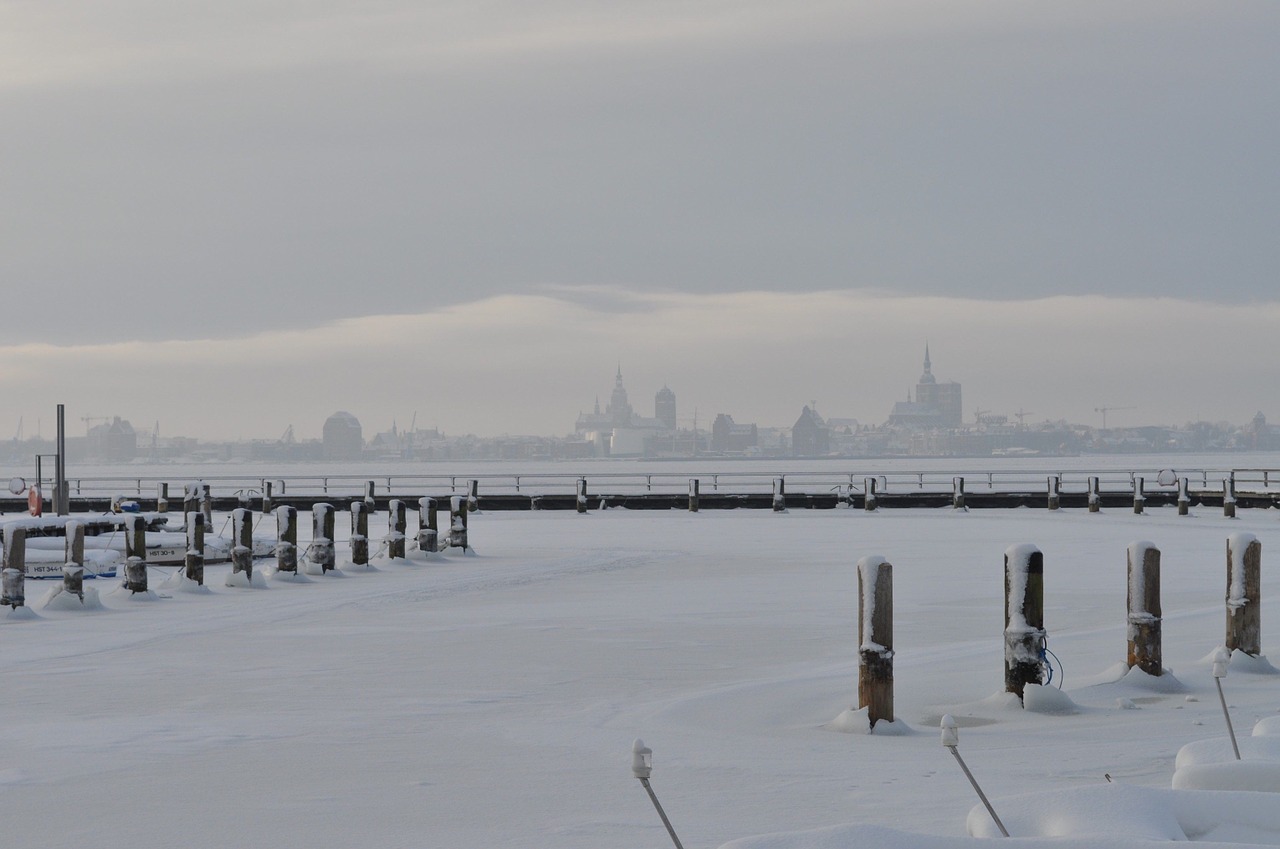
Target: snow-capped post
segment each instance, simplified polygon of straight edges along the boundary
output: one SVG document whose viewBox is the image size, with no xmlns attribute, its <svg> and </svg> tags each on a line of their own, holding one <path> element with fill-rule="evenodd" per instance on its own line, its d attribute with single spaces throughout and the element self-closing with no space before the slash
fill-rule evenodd
<svg viewBox="0 0 1280 849">
<path fill-rule="evenodd" d="M 361 501 L 353 501 L 350 505 L 351 533 L 349 541 L 352 565 L 359 566 L 367 566 L 369 561 L 368 524 L 368 517 L 367 502 Z"/>
<path fill-rule="evenodd" d="M 262 507 L 262 512 L 264 515 L 272 512 L 273 508 L 273 481 L 265 480 L 263 482 Z"/>
<path fill-rule="evenodd" d="M 652 769 L 652 750 L 644 745 L 642 739 L 636 739 L 633 744 L 633 756 L 632 763 L 633 775 L 639 780 L 646 791 L 677 849 L 683 849 L 682 845 L 649 782 Z"/>
<path fill-rule="evenodd" d="M 388 557 L 395 559 L 405 559 L 406 553 L 407 512 L 405 503 L 401 500 L 391 499 L 388 505 L 388 530 L 387 540 Z"/>
<path fill-rule="evenodd" d="M 19 526 L 11 526 L 5 529 L 3 552 L 3 568 L 0 574 L 0 605 L 6 605 L 15 609 L 25 605 L 25 551 L 26 529 Z"/>
<path fill-rule="evenodd" d="M 587 482 L 585 478 L 579 478 L 576 485 L 577 486 L 576 509 L 578 513 L 582 514 L 587 512 Z"/>
<path fill-rule="evenodd" d="M 276 547 L 277 563 L 277 572 L 291 573 L 296 575 L 298 563 L 297 536 L 297 509 L 291 506 L 283 505 L 275 509 L 277 528 L 277 543 Z"/>
<path fill-rule="evenodd" d="M 253 498 L 253 490 L 245 488 L 236 492 L 237 498 L 237 504 L 239 509 L 251 510 Z"/>
<path fill-rule="evenodd" d="M 186 539 L 187 547 L 184 559 L 185 577 L 190 581 L 202 586 L 204 582 L 205 538 L 206 529 L 204 513 L 193 511 L 187 513 L 185 519 Z"/>
<path fill-rule="evenodd" d="M 1261 542 L 1251 533 L 1237 533 L 1228 538 L 1227 549 L 1226 646 L 1227 651 L 1237 650 L 1254 657 L 1261 655 L 1260 637 L 1261 633 L 1261 591 L 1260 584 Z"/>
<path fill-rule="evenodd" d="M 168 513 L 169 491 L 169 484 L 166 482 L 161 482 L 157 484 L 157 492 L 156 511 L 159 513 Z"/>
<path fill-rule="evenodd" d="M 958 751 L 959 730 L 956 721 L 949 713 L 942 717 L 940 724 L 941 738 L 942 745 L 951 751 L 966 777 L 984 805 L 989 814 L 1004 837 L 1010 836 L 991 804 L 962 758 Z"/>
<path fill-rule="evenodd" d="M 1128 646 L 1127 663 L 1130 668 L 1137 667 L 1149 675 L 1156 677 L 1162 676 L 1162 611 L 1160 597 L 1160 569 L 1161 551 L 1150 542 L 1140 541 L 1129 544 L 1127 551 L 1128 588 L 1127 593 L 1128 616 L 1127 625 Z"/>
<path fill-rule="evenodd" d="M 688 512 L 699 512 L 700 483 L 699 479 L 689 479 L 688 486 Z"/>
<path fill-rule="evenodd" d="M 1231 718 L 1221 683 L 1221 679 L 1226 677 L 1231 655 L 1225 648 L 1219 648 L 1215 653 L 1212 672 L 1214 678 L 1236 759 L 1241 761 L 1241 757 Z"/>
<path fill-rule="evenodd" d="M 468 547 L 467 528 L 468 516 L 467 499 L 461 496 L 451 496 L 450 503 L 450 529 L 449 546 L 454 547 L 459 547 L 466 551 Z"/>
<path fill-rule="evenodd" d="M 773 478 L 772 508 L 773 512 L 786 512 L 785 479 L 781 477 Z"/>
<path fill-rule="evenodd" d="M 1190 503 L 1189 492 L 1189 482 L 1187 477 L 1181 477 L 1178 483 L 1177 508 L 1177 512 L 1179 516 L 1184 516 L 1189 515 L 1189 507 Z"/>
<path fill-rule="evenodd" d="M 1236 518 L 1236 492 L 1235 488 L 1234 473 L 1223 480 L 1223 516 L 1229 518 Z"/>
<path fill-rule="evenodd" d="M 418 546 L 420 551 L 431 553 L 437 552 L 439 548 L 436 501 L 432 498 L 424 497 L 419 499 L 419 513 Z"/>
<path fill-rule="evenodd" d="M 313 505 L 313 535 L 310 562 L 320 565 L 322 574 L 335 569 L 336 556 L 334 539 L 335 525 L 335 512 L 333 506 L 327 503 L 318 503 Z"/>
<path fill-rule="evenodd" d="M 1023 698 L 1025 684 L 1042 684 L 1043 664 L 1041 652 L 1046 635 L 1043 618 L 1043 555 L 1036 546 L 1029 544 L 1010 546 L 1005 553 L 1005 690 Z"/>
<path fill-rule="evenodd" d="M 232 536 L 233 544 L 231 553 L 232 575 L 243 573 L 252 584 L 252 564 L 253 558 L 252 535 L 253 524 L 252 519 L 253 513 L 250 508 L 239 507 L 234 510 L 232 516 Z"/>
<path fill-rule="evenodd" d="M 1098 476 L 1090 476 L 1088 479 L 1088 512 L 1095 513 L 1100 511 L 1101 503 L 1099 480 Z"/>
<path fill-rule="evenodd" d="M 65 547 L 63 577 L 63 592 L 74 594 L 83 601 L 84 559 L 84 549 L 85 529 L 81 522 L 72 520 L 65 525 Z"/>
<path fill-rule="evenodd" d="M 952 499 L 953 509 L 965 509 L 965 500 L 964 477 L 957 476 L 953 478 L 953 497 Z"/>
<path fill-rule="evenodd" d="M 376 485 L 374 481 L 366 481 L 364 491 L 364 502 L 367 513 L 373 513 L 375 510 L 375 499 L 374 494 Z"/>
<path fill-rule="evenodd" d="M 183 510 L 184 516 L 188 516 L 192 513 L 200 510 L 200 493 L 199 484 L 192 482 L 184 485 L 184 493 Z"/>
<path fill-rule="evenodd" d="M 868 477 L 864 479 L 864 511 L 875 511 L 877 508 L 877 479 L 873 477 Z"/>
<path fill-rule="evenodd" d="M 479 512 L 478 501 L 478 480 L 472 479 L 468 481 L 468 487 L 467 506 L 468 512 Z"/>
<path fill-rule="evenodd" d="M 1139 515 L 1143 513 L 1145 504 L 1144 483 L 1143 477 L 1136 475 L 1133 479 L 1133 513 Z"/>
<path fill-rule="evenodd" d="M 1060 509 L 1060 501 L 1061 477 L 1057 475 L 1048 476 L 1047 483 L 1047 506 L 1048 510 L 1053 511 Z"/>
<path fill-rule="evenodd" d="M 145 555 L 145 517 L 136 514 L 124 516 L 126 552 L 125 572 L 123 586 L 135 594 L 147 592 L 147 573 Z"/>
<path fill-rule="evenodd" d="M 205 518 L 206 529 L 212 530 L 214 526 L 213 521 L 213 504 L 211 490 L 211 486 L 206 483 L 201 483 L 201 510 L 204 514 Z"/>
<path fill-rule="evenodd" d="M 857 563 L 859 604 L 858 620 L 859 636 L 859 676 L 858 685 L 859 709 L 867 708 L 869 727 L 874 728 L 875 723 L 882 719 L 891 724 L 894 720 L 893 688 L 892 579 L 892 566 L 881 556 L 866 556 Z"/>
</svg>

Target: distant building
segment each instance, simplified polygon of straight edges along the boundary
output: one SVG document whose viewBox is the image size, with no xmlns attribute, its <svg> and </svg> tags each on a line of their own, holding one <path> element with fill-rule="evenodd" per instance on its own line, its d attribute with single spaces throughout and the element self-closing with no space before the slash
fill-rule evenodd
<svg viewBox="0 0 1280 849">
<path fill-rule="evenodd" d="M 711 436 L 711 451 L 719 453 L 742 453 L 758 447 L 758 430 L 756 424 L 737 424 L 730 415 L 722 413 L 717 415 L 713 422 Z"/>
<path fill-rule="evenodd" d="M 90 429 L 87 435 L 87 447 L 89 455 L 109 462 L 125 462 L 134 460 L 137 456 L 137 434 L 131 423 L 117 416 L 109 423 L 101 424 Z"/>
<path fill-rule="evenodd" d="M 961 428 L 963 424 L 961 385 L 953 381 L 938 382 L 932 373 L 929 349 L 926 344 L 923 373 L 916 386 L 914 403 L 908 395 L 907 401 L 896 403 L 889 417 L 889 424 L 917 429 L 938 427 L 949 428 Z"/>
<path fill-rule="evenodd" d="M 677 419 L 676 398 L 674 392 L 665 385 L 655 394 L 655 417 L 663 426 L 672 431 L 677 430 Z"/>
<path fill-rule="evenodd" d="M 361 424 L 353 415 L 344 411 L 339 411 L 330 416 L 324 424 L 322 437 L 323 447 L 323 455 L 326 460 L 360 460 L 364 447 Z"/>
<path fill-rule="evenodd" d="M 824 456 L 830 453 L 830 433 L 825 422 L 815 409 L 805 406 L 796 422 L 792 427 L 792 454 L 797 457 L 814 456 Z"/>
<path fill-rule="evenodd" d="M 575 424 L 575 435 L 595 446 L 596 456 L 641 456 L 649 453 L 649 447 L 660 443 L 654 438 L 668 436 L 675 433 L 675 394 L 665 386 L 655 397 L 655 418 L 647 418 L 636 414 L 629 401 L 619 365 L 615 378 L 615 384 L 608 404 L 602 413 L 598 398 L 593 413 L 580 413 Z"/>
</svg>

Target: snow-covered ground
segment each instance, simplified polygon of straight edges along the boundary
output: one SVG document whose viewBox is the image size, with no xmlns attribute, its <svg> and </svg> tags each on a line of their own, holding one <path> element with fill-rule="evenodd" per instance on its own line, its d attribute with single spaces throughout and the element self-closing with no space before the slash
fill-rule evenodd
<svg viewBox="0 0 1280 849">
<path fill-rule="evenodd" d="M 6 846 L 182 847 L 661 847 L 671 842 L 630 766 L 632 741 L 639 736 L 654 750 L 653 785 L 685 846 L 785 849 L 869 846 L 953 847 L 996 831 L 936 730 L 944 712 L 960 724 L 960 751 L 1014 836 L 1066 836 L 1053 846 L 1130 846 L 1174 838 L 1280 844 L 1279 796 L 1197 789 L 1245 783 L 1275 791 L 1280 744 L 1249 736 L 1259 721 L 1280 719 L 1280 677 L 1237 659 L 1224 683 L 1249 773 L 1235 768 L 1210 668 L 1224 635 L 1228 535 L 1251 532 L 1263 542 L 1263 652 L 1279 585 L 1267 560 L 1280 535 L 1280 514 L 1245 510 L 1233 522 L 1206 508 L 1185 519 L 1162 507 L 1136 517 L 1128 511 L 807 511 L 483 513 L 470 520 L 473 555 L 457 553 L 251 589 L 226 587 L 227 566 L 208 567 L 205 593 L 161 584 L 169 570 L 152 570 L 150 598 L 124 596 L 109 579 L 94 582 L 102 608 L 80 612 L 42 606 L 52 582 L 28 582 L 28 610 L 0 615 L 0 769 Z M 1040 697 L 1044 711 L 1026 711 L 1002 695 L 1003 552 L 1025 542 L 1044 551 L 1048 645 L 1062 662 L 1065 698 Z M 893 564 L 898 735 L 841 732 L 856 697 L 857 560 L 880 554 Z M 1163 551 L 1164 658 L 1171 677 L 1122 676 L 1126 645 L 1126 546 L 1148 539 Z M 381 514 L 370 525 L 376 539 L 386 528 Z M 1190 783 L 1173 792 L 1175 769 Z"/>
</svg>

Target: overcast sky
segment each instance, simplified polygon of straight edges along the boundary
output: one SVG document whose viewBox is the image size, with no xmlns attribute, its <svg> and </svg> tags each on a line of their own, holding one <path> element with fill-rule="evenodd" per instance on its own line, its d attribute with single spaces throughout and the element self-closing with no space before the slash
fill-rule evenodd
<svg viewBox="0 0 1280 849">
<path fill-rule="evenodd" d="M 1100 423 L 1096 406 L 1132 407 L 1109 424 L 1249 419 L 1259 408 L 1278 423 L 1280 268 L 1280 5 L 1272 2 L 860 2 L 720 0 L 668 2 L 337 0 L 0 2 L 0 328 L 0 438 L 67 403 L 69 417 L 118 414 L 143 427 L 210 438 L 317 434 L 328 413 L 347 408 L 372 432 L 411 419 L 455 433 L 564 433 L 598 395 L 606 399 L 618 364 L 642 413 L 663 383 L 677 392 L 681 419 L 726 413 L 765 425 L 788 425 L 811 399 L 824 414 L 880 422 L 917 379 L 926 340 L 939 377 L 964 383 L 965 408 Z"/>
</svg>

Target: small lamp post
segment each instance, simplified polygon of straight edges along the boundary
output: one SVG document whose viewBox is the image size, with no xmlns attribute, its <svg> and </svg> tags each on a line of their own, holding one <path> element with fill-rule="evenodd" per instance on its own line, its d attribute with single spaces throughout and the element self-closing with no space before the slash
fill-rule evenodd
<svg viewBox="0 0 1280 849">
<path fill-rule="evenodd" d="M 650 785 L 649 779 L 652 769 L 652 750 L 644 745 L 642 739 L 635 739 L 633 746 L 632 770 L 634 775 L 641 783 L 647 792 L 653 804 L 677 849 L 683 849 L 682 844 Z"/>
<path fill-rule="evenodd" d="M 1236 759 L 1241 761 L 1241 757 L 1228 708 L 1221 683 L 1221 679 L 1226 677 L 1231 656 L 1225 648 L 1219 648 L 1215 654 L 1213 663 L 1212 672 L 1217 688 L 1227 727 Z"/>
<path fill-rule="evenodd" d="M 950 750 L 995 823 L 1004 837 L 1010 837 L 1008 832 L 958 752 L 959 732 L 957 723 L 951 715 L 947 714 L 942 717 L 940 726 L 941 732 L 941 744 Z"/>
</svg>

